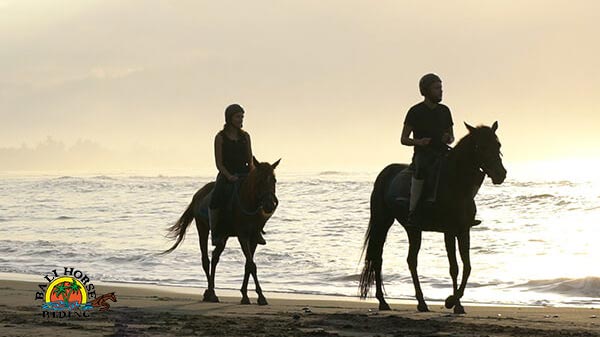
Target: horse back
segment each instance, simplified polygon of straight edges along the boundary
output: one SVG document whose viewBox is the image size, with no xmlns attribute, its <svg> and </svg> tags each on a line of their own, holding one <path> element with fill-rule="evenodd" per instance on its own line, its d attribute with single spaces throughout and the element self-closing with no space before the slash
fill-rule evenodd
<svg viewBox="0 0 600 337">
<path fill-rule="evenodd" d="M 206 184 L 195 193 L 193 197 L 192 201 L 194 205 L 194 214 L 204 218 L 208 220 L 208 213 L 211 197 L 214 189 L 215 183 L 214 181 Z"/>
</svg>

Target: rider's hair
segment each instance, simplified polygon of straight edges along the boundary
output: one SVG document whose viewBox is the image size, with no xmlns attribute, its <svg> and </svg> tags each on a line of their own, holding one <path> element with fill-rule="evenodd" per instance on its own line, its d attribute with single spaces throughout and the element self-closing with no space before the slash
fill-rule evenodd
<svg viewBox="0 0 600 337">
<path fill-rule="evenodd" d="M 420 92 L 422 96 L 426 96 L 429 94 L 429 90 L 431 85 L 437 82 L 442 82 L 440 77 L 434 73 L 428 73 L 421 78 L 419 82 L 419 86 Z"/>
</svg>

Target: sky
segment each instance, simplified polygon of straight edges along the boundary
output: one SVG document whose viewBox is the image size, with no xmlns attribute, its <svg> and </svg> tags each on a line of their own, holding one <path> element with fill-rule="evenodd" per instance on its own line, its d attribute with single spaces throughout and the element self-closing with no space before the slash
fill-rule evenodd
<svg viewBox="0 0 600 337">
<path fill-rule="evenodd" d="M 379 170 L 390 162 L 408 162 L 413 149 L 401 145 L 399 139 L 406 111 L 421 100 L 417 82 L 424 73 L 435 72 L 444 80 L 444 102 L 452 110 L 457 138 L 466 135 L 464 121 L 473 125 L 499 123 L 498 135 L 503 145 L 504 160 L 508 168 L 530 162 L 556 161 L 568 169 L 570 161 L 600 160 L 600 105 L 596 97 L 600 92 L 600 24 L 597 19 L 600 1 L 455 1 L 439 2 L 407 1 L 188 1 L 0 0 L 0 171 L 164 171 L 173 170 L 201 174 L 214 174 L 213 138 L 223 125 L 226 105 L 236 102 L 246 109 L 244 128 L 252 137 L 254 154 L 260 161 L 283 160 L 278 169 L 289 172 L 339 170 Z"/>
</svg>

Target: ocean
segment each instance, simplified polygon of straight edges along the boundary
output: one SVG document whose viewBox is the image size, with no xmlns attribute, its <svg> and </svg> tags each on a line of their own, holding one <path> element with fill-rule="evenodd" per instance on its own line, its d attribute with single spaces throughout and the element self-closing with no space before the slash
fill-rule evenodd
<svg viewBox="0 0 600 337">
<path fill-rule="evenodd" d="M 171 242 L 165 238 L 166 228 L 178 219 L 189 203 L 195 191 L 211 180 L 212 176 L 140 176 L 119 174 L 91 176 L 7 175 L 0 177 L 0 273 L 19 273 L 41 278 L 53 269 L 68 266 L 82 270 L 94 281 L 197 287 L 200 294 L 206 286 L 195 227 L 190 225 L 185 242 L 173 254 L 162 256 L 156 254 L 170 247 Z M 597 307 L 600 303 L 600 249 L 598 232 L 600 224 L 600 183 L 592 181 L 511 179 L 510 174 L 503 186 L 493 186 L 488 178 L 477 197 L 478 217 L 484 222 L 471 231 L 472 273 L 463 299 L 463 303 Z M 357 297 L 359 275 L 362 269 L 361 250 L 369 216 L 369 198 L 377 172 L 322 172 L 278 175 L 277 194 L 280 201 L 279 207 L 265 228 L 268 245 L 258 247 L 255 258 L 262 287 L 266 293 L 273 292 L 330 295 Z M 429 300 L 442 300 L 451 294 L 451 282 L 442 233 L 424 233 L 418 267 L 425 297 Z M 390 231 L 384 250 L 383 278 L 388 299 L 414 299 L 414 291 L 406 261 L 408 242 L 403 228 L 397 222 Z M 244 270 L 243 256 L 236 239 L 231 238 L 218 266 L 216 284 L 218 289 L 240 289 Z"/>
</svg>

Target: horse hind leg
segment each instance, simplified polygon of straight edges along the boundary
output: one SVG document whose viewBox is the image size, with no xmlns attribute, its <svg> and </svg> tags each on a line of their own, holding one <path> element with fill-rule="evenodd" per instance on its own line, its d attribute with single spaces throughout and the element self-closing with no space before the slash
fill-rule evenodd
<svg viewBox="0 0 600 337">
<path fill-rule="evenodd" d="M 385 300 L 384 292 L 383 287 L 382 272 L 383 252 L 383 246 L 389 230 L 394 221 L 394 217 L 388 217 L 380 222 L 382 230 L 379 236 L 378 233 L 374 233 L 373 240 L 379 239 L 376 256 L 380 257 L 372 260 L 374 271 L 375 269 L 376 296 L 379 302 L 379 310 L 384 311 L 392 310 L 391 308 Z"/>
<path fill-rule="evenodd" d="M 208 256 L 208 225 L 203 219 L 199 217 L 195 217 L 195 220 L 199 238 L 199 244 L 201 253 L 202 263 L 202 267 L 206 276 L 208 285 L 206 290 L 204 293 L 203 301 L 208 302 L 215 299 L 214 286 L 211 285 L 210 268 L 210 260 Z"/>
<path fill-rule="evenodd" d="M 208 297 L 207 301 L 212 302 L 219 302 L 219 298 L 216 296 L 215 289 L 215 280 L 216 268 L 219 261 L 220 257 L 226 246 L 227 238 L 226 238 L 214 247 L 212 254 L 212 262 L 210 266 L 211 270 L 210 269 L 209 282 L 209 289 L 207 289 Z M 206 299 L 206 292 L 205 297 Z"/>
<path fill-rule="evenodd" d="M 385 301 L 383 288 L 383 284 L 381 272 L 382 268 L 382 259 L 378 259 L 380 260 L 373 261 L 375 270 L 376 292 L 376 297 L 379 302 L 379 311 L 388 311 L 392 309 L 386 301 Z"/>
<path fill-rule="evenodd" d="M 418 254 L 420 249 L 421 243 L 422 235 L 421 231 L 413 229 L 407 229 L 407 232 L 409 240 L 409 250 L 407 260 L 413 283 L 415 290 L 415 296 L 418 302 L 417 308 L 419 312 L 428 312 L 429 310 L 425 300 L 423 294 L 420 284 L 419 278 L 417 270 L 418 260 Z"/>
<path fill-rule="evenodd" d="M 381 272 L 383 261 L 383 248 L 387 234 L 394 221 L 394 217 L 383 213 L 385 210 L 372 211 L 371 212 L 371 219 L 370 221 L 373 227 L 369 241 L 369 245 L 367 249 L 367 259 L 371 265 L 371 267 L 364 267 L 368 269 L 372 268 L 375 273 L 375 297 L 379 302 L 379 310 L 383 311 L 392 310 L 386 301 L 383 289 L 383 278 Z"/>
</svg>

